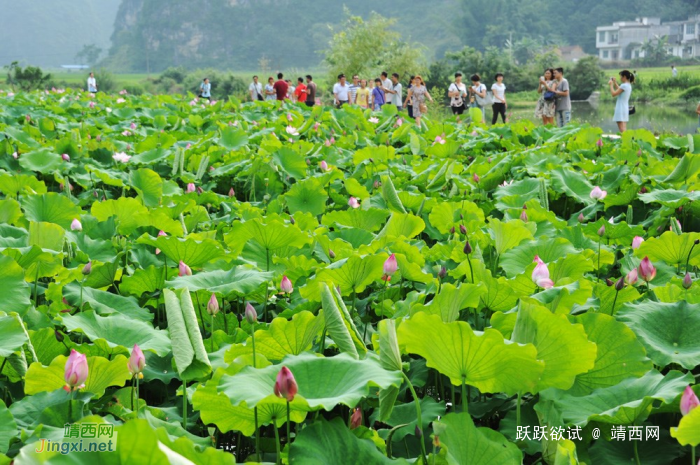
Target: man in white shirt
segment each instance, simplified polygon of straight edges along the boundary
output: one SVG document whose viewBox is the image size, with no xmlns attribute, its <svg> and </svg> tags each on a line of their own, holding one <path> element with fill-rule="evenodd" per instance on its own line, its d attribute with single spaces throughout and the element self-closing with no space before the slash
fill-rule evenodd
<svg viewBox="0 0 700 465">
<path fill-rule="evenodd" d="M 385 71 L 381 73 L 382 88 L 386 96 L 386 103 L 391 103 L 389 99 L 390 95 L 386 95 L 388 90 L 392 89 L 393 85 L 391 81 L 388 77 L 388 75 L 386 71 Z"/>
<path fill-rule="evenodd" d="M 93 71 L 92 73 L 91 71 L 87 80 L 87 84 L 88 92 L 94 93 L 97 92 L 97 86 Z"/>
<path fill-rule="evenodd" d="M 402 86 L 399 81 L 399 77 L 398 73 L 393 73 L 391 79 L 391 85 L 389 89 L 385 88 L 385 93 L 390 94 L 387 96 L 391 99 L 386 103 L 391 103 L 395 105 L 400 113 L 402 109 Z"/>
<path fill-rule="evenodd" d="M 253 76 L 253 82 L 249 86 L 249 92 L 252 103 L 259 100 L 264 100 L 262 93 L 262 84 L 258 80 L 258 75 Z"/>
<path fill-rule="evenodd" d="M 347 84 L 345 75 L 341 73 L 338 77 L 338 82 L 333 86 L 334 101 L 335 105 L 339 108 L 348 103 L 351 96 L 350 91 L 350 86 Z"/>
<path fill-rule="evenodd" d="M 350 90 L 350 97 L 349 102 L 351 105 L 356 103 L 356 99 L 357 91 L 360 87 L 359 80 L 359 76 L 354 74 L 352 78 L 352 82 L 349 86 Z"/>
</svg>

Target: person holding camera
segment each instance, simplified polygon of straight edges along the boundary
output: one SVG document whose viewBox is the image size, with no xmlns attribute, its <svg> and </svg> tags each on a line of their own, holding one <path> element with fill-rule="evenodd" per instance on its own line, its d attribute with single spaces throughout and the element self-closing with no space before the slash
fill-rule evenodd
<svg viewBox="0 0 700 465">
<path fill-rule="evenodd" d="M 545 70 L 544 74 L 540 78 L 537 92 L 540 94 L 535 111 L 535 117 L 542 119 L 544 125 L 554 124 L 554 119 L 556 111 L 556 90 L 557 84 L 554 78 L 554 70 L 550 68 Z"/>
<path fill-rule="evenodd" d="M 626 130 L 630 112 L 629 100 L 632 92 L 632 84 L 635 79 L 634 75 L 628 70 L 624 70 L 619 73 L 621 84 L 618 84 L 615 77 L 611 77 L 608 83 L 612 97 L 616 97 L 616 105 L 613 120 L 617 123 L 620 134 Z"/>
<path fill-rule="evenodd" d="M 451 98 L 450 105 L 453 114 L 458 115 L 462 115 L 466 107 L 465 100 L 467 97 L 467 90 L 465 85 L 462 81 L 462 72 L 456 72 L 454 76 L 454 82 L 448 87 L 448 96 Z"/>
</svg>

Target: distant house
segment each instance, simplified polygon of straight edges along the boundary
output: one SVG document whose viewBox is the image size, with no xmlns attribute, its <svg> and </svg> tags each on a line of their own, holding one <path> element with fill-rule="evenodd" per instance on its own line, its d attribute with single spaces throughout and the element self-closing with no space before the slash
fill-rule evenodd
<svg viewBox="0 0 700 465">
<path fill-rule="evenodd" d="M 61 68 L 63 69 L 74 70 L 78 70 L 87 69 L 90 67 L 86 65 L 61 65 Z"/>
<path fill-rule="evenodd" d="M 660 18 L 645 17 L 637 18 L 633 21 L 616 22 L 609 26 L 600 26 L 596 28 L 596 46 L 599 59 L 607 62 L 624 61 L 644 57 L 643 45 L 649 41 L 656 41 L 664 37 L 668 37 L 668 54 L 684 58 L 700 57 L 700 14 L 682 21 L 662 23 Z"/>
<path fill-rule="evenodd" d="M 572 46 L 563 46 L 555 49 L 555 53 L 565 62 L 576 62 L 587 55 L 579 45 Z"/>
</svg>

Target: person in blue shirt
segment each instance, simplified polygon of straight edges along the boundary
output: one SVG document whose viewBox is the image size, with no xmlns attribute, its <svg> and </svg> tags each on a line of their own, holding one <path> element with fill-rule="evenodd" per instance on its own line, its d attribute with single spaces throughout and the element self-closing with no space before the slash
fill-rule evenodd
<svg viewBox="0 0 700 465">
<path fill-rule="evenodd" d="M 371 102 L 370 108 L 372 108 L 378 112 L 385 103 L 385 97 L 384 93 L 382 89 L 382 83 L 381 79 L 377 78 L 375 80 L 375 86 L 372 91 L 370 96 Z"/>
<path fill-rule="evenodd" d="M 211 100 L 211 85 L 208 78 L 204 78 L 203 81 L 200 86 L 200 93 L 199 97 L 201 98 L 205 98 L 209 100 Z"/>
</svg>

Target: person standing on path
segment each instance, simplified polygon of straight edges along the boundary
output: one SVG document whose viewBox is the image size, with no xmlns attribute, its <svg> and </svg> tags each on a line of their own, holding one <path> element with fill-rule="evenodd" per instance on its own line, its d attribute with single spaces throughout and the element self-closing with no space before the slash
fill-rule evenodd
<svg viewBox="0 0 700 465">
<path fill-rule="evenodd" d="M 357 104 L 357 90 L 360 88 L 359 77 L 358 75 L 353 75 L 352 79 L 352 83 L 349 85 L 350 93 L 350 97 L 349 101 L 350 105 Z"/>
<path fill-rule="evenodd" d="M 388 75 L 386 71 L 385 71 L 381 73 L 381 85 L 382 85 L 386 103 L 388 103 L 387 91 L 392 89 L 393 85 L 391 80 L 388 77 Z"/>
<path fill-rule="evenodd" d="M 563 127 L 571 121 L 571 104 L 569 83 L 564 77 L 563 68 L 559 67 L 554 70 L 554 75 L 556 82 L 556 89 L 555 91 L 556 97 L 555 116 L 558 127 Z"/>
<path fill-rule="evenodd" d="M 426 98 L 432 102 L 433 100 L 429 93 L 421 76 L 417 74 L 414 78 L 412 87 L 409 90 L 406 99 L 406 103 L 411 99 L 413 110 L 413 116 L 418 127 L 421 127 L 421 116 L 427 113 L 427 107 L 425 103 Z"/>
<path fill-rule="evenodd" d="M 278 80 L 273 84 L 273 88 L 275 92 L 277 102 L 278 101 L 283 101 L 287 98 L 287 94 L 289 89 L 289 85 L 285 82 L 284 78 L 283 73 L 279 72 L 277 75 Z"/>
<path fill-rule="evenodd" d="M 249 91 L 250 97 L 252 102 L 265 100 L 262 94 L 262 84 L 260 83 L 257 75 L 253 76 L 253 82 L 249 86 Z"/>
<path fill-rule="evenodd" d="M 386 97 L 387 103 L 391 103 L 396 106 L 398 111 L 401 112 L 403 108 L 402 105 L 402 86 L 399 80 L 399 73 L 393 73 L 391 77 L 392 84 L 390 89 L 385 89 L 385 94 L 390 94 Z"/>
<path fill-rule="evenodd" d="M 678 73 L 678 72 L 675 66 L 673 64 L 671 67 L 672 77 L 675 78 L 677 77 Z"/>
<path fill-rule="evenodd" d="M 385 104 L 385 95 L 383 91 L 382 80 L 379 78 L 375 78 L 375 85 L 372 91 L 371 96 L 371 108 L 375 111 L 380 111 L 382 106 Z"/>
<path fill-rule="evenodd" d="M 462 81 L 462 72 L 456 72 L 454 76 L 454 81 L 448 88 L 448 97 L 450 97 L 450 105 L 453 115 L 460 115 L 464 112 L 466 105 L 467 91 L 466 86 Z"/>
<path fill-rule="evenodd" d="M 211 101 L 211 83 L 210 83 L 208 78 L 205 77 L 200 85 L 200 93 L 199 97 Z"/>
<path fill-rule="evenodd" d="M 477 74 L 475 74 L 470 77 L 472 84 L 469 89 L 469 93 L 471 94 L 471 100 L 470 107 L 480 109 L 482 113 L 482 122 L 486 123 L 485 109 L 488 104 L 487 95 L 487 89 L 485 85 L 480 82 L 480 76 Z"/>
<path fill-rule="evenodd" d="M 333 86 L 334 102 L 338 109 L 349 103 L 350 95 L 350 88 L 346 81 L 346 78 L 344 74 L 340 74 L 338 77 L 338 82 Z"/>
<path fill-rule="evenodd" d="M 316 84 L 313 80 L 312 75 L 306 75 L 306 84 L 307 92 L 306 103 L 305 101 L 307 107 L 314 107 L 315 103 L 317 88 Z"/>
<path fill-rule="evenodd" d="M 274 81 L 273 77 L 269 77 L 268 79 L 268 83 L 265 87 L 265 100 L 270 101 L 272 101 L 276 99 L 276 93 L 274 89 Z"/>
<path fill-rule="evenodd" d="M 294 102 L 305 104 L 307 97 L 307 87 L 304 83 L 302 76 L 297 79 L 297 85 L 294 92 Z"/>
<path fill-rule="evenodd" d="M 356 104 L 365 109 L 369 108 L 369 102 L 370 92 L 367 86 L 367 82 L 364 78 L 360 82 L 360 88 L 357 89 L 356 96 Z"/>
<path fill-rule="evenodd" d="M 96 80 L 94 76 L 94 72 L 90 72 L 89 76 L 87 80 L 87 86 L 88 92 L 92 93 L 96 93 L 97 91 L 97 87 Z"/>
<path fill-rule="evenodd" d="M 495 82 L 492 86 L 491 90 L 492 90 L 494 101 L 492 105 L 493 116 L 492 117 L 492 125 L 496 124 L 499 113 L 501 116 L 504 125 L 506 122 L 506 107 L 507 107 L 505 95 L 506 86 L 503 83 L 504 74 L 498 72 L 495 76 Z"/>
<path fill-rule="evenodd" d="M 635 81 L 634 75 L 627 70 L 623 70 L 619 74 L 621 81 L 619 85 L 613 76 L 609 81 L 609 86 L 612 97 L 616 97 L 616 105 L 613 120 L 617 123 L 620 134 L 621 133 L 625 132 L 629 118 L 629 100 L 632 92 L 632 88 L 631 84 Z"/>
<path fill-rule="evenodd" d="M 535 111 L 535 118 L 539 118 L 542 119 L 544 125 L 553 124 L 556 108 L 555 94 L 556 86 L 556 82 L 554 79 L 554 70 L 550 68 L 545 70 L 544 74 L 540 78 L 537 92 L 540 94 Z"/>
</svg>

